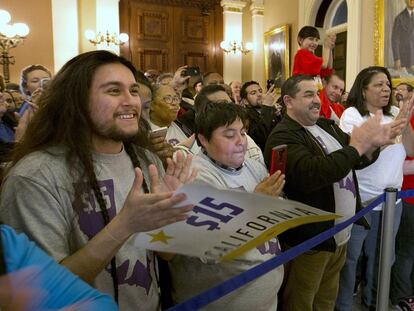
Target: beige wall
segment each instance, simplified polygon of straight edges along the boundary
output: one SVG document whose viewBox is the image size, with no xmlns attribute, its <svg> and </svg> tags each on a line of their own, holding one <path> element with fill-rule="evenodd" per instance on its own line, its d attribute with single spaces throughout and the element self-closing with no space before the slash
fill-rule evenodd
<svg viewBox="0 0 414 311">
<path fill-rule="evenodd" d="M 41 64 L 47 67 L 53 72 L 54 68 L 53 43 L 52 24 L 52 17 L 51 0 L 1 0 L 0 5 L 0 9 L 5 9 L 11 14 L 12 18 L 11 23 L 16 22 L 25 22 L 30 28 L 30 32 L 26 40 L 18 46 L 10 50 L 9 55 L 15 56 L 15 64 L 10 66 L 10 80 L 13 82 L 18 82 L 19 73 L 23 67 L 32 64 Z"/>
<path fill-rule="evenodd" d="M 96 30 L 96 2 L 88 0 L 78 0 L 79 22 L 79 30 L 80 48 L 80 52 L 86 52 L 91 51 L 97 48 L 87 40 L 84 33 L 87 29 Z"/>
<path fill-rule="evenodd" d="M 243 10 L 243 18 L 242 22 L 243 28 L 243 41 L 244 43 L 248 42 L 252 42 L 252 16 L 250 10 L 250 5 L 247 5 Z M 249 53 L 245 55 L 242 55 L 242 82 L 250 81 L 255 79 L 252 75 L 252 53 Z"/>
<path fill-rule="evenodd" d="M 362 3 L 362 21 L 361 44 L 361 48 L 360 69 L 362 69 L 369 66 L 373 66 L 375 61 L 374 58 L 374 29 L 375 7 L 375 0 L 363 0 Z M 348 39 L 348 43 L 352 43 L 352 39 Z M 347 61 L 353 61 L 348 59 Z"/>
<path fill-rule="evenodd" d="M 291 59 L 291 67 L 293 64 L 293 58 L 297 50 L 296 36 L 298 31 L 298 13 L 299 7 L 298 0 L 265 0 L 264 23 L 264 30 L 267 31 L 271 29 L 272 27 L 287 24 L 291 24 L 291 49 L 290 53 Z"/>
<path fill-rule="evenodd" d="M 296 36 L 298 26 L 298 0 L 265 0 L 264 3 L 265 7 L 264 14 L 264 33 L 275 26 L 286 24 L 291 24 L 291 30 L 292 38 Z M 245 82 L 250 80 L 265 81 L 263 77 L 252 77 L 252 62 L 254 62 L 251 53 L 244 56 L 242 60 L 242 81 Z M 247 5 L 243 11 L 243 42 L 252 41 L 252 16 L 250 10 L 250 5 Z M 291 43 L 291 56 L 292 58 L 297 49 L 296 38 Z M 265 85 L 261 86 L 265 88 Z"/>
</svg>

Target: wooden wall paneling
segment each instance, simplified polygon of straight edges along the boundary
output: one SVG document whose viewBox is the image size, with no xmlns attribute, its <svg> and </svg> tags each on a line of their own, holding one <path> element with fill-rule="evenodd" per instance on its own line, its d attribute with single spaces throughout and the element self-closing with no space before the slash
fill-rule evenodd
<svg viewBox="0 0 414 311">
<path fill-rule="evenodd" d="M 195 66 L 199 66 L 202 72 L 208 69 L 208 60 L 204 59 L 209 56 L 206 52 L 208 49 L 208 44 L 210 40 L 210 35 L 209 26 L 210 28 L 209 16 L 203 16 L 197 8 L 184 8 L 178 7 L 174 9 L 175 20 L 174 27 L 176 36 L 174 43 L 174 62 L 177 67 L 184 65 Z"/>
<path fill-rule="evenodd" d="M 130 53 L 132 62 L 139 70 L 144 71 L 151 69 L 156 69 L 160 71 L 170 71 L 173 65 L 171 58 L 173 54 L 173 12 L 172 8 L 144 3 L 140 3 L 130 0 L 129 5 Z"/>
<path fill-rule="evenodd" d="M 204 0 L 205 3 L 210 2 L 208 12 L 200 10 L 201 1 L 189 2 L 185 5 L 181 0 L 168 1 L 134 0 L 120 0 L 120 7 L 121 31 L 127 31 L 130 37 L 129 44 L 121 48 L 121 55 L 128 57 L 139 70 L 145 71 L 149 69 L 156 69 L 162 72 L 172 72 L 182 65 L 199 66 L 202 71 L 216 71 L 222 74 L 223 68 L 223 54 L 219 46 L 223 36 L 223 19 L 221 6 L 215 2 Z"/>
<path fill-rule="evenodd" d="M 220 43 L 223 41 L 224 37 L 223 31 L 224 27 L 223 22 L 223 9 L 220 4 L 216 4 L 214 8 L 215 8 L 212 14 L 214 28 L 212 29 L 213 33 L 213 39 L 210 43 L 209 49 L 215 56 L 210 65 L 210 71 L 214 71 L 219 73 L 223 76 L 223 62 L 224 56 L 223 51 L 220 47 Z"/>
</svg>

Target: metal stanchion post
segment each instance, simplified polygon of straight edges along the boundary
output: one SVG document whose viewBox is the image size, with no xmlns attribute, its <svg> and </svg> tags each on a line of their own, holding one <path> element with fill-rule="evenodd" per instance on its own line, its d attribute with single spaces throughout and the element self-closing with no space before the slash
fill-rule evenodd
<svg viewBox="0 0 414 311">
<path fill-rule="evenodd" d="M 381 311 L 388 311 L 389 296 L 391 272 L 393 248 L 393 228 L 395 209 L 397 194 L 397 189 L 393 188 L 387 188 L 385 191 L 385 204 L 383 209 L 380 252 L 379 270 L 378 274 L 377 297 L 376 301 L 377 305 L 376 310 Z"/>
</svg>

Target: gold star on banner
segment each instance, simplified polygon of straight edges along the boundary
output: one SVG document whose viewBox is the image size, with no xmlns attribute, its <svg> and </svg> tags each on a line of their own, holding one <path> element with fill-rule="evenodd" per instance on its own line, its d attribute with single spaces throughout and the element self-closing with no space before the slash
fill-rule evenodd
<svg viewBox="0 0 414 311">
<path fill-rule="evenodd" d="M 168 240 L 174 238 L 166 235 L 163 230 L 162 230 L 157 233 L 148 233 L 148 235 L 152 237 L 152 241 L 151 239 L 150 243 L 157 242 L 157 241 L 161 242 L 165 244 L 168 244 Z"/>
</svg>

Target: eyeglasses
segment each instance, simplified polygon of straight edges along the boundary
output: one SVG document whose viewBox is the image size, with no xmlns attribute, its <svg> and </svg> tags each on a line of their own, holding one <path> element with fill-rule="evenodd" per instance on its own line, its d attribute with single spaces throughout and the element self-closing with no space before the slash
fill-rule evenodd
<svg viewBox="0 0 414 311">
<path fill-rule="evenodd" d="M 174 96 L 168 95 L 164 97 L 163 96 L 163 100 L 168 104 L 172 104 L 174 102 L 179 103 L 181 102 L 181 98 L 177 96 Z"/>
</svg>

